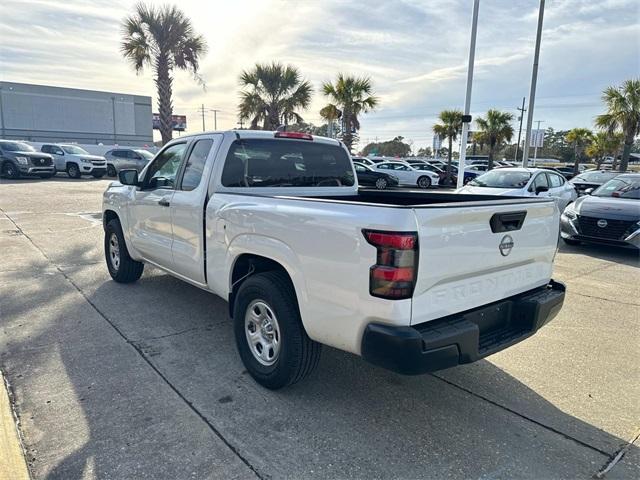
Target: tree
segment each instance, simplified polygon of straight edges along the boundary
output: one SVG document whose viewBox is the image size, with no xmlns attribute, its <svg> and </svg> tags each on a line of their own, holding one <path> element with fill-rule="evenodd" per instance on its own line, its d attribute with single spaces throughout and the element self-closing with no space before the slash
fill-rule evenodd
<svg viewBox="0 0 640 480">
<path fill-rule="evenodd" d="M 596 161 L 596 168 L 600 169 L 605 157 L 610 155 L 616 157 L 619 150 L 624 142 L 624 137 L 622 133 L 612 133 L 605 131 L 601 131 L 593 135 L 591 143 L 586 148 L 585 152 Z"/>
<path fill-rule="evenodd" d="M 636 137 L 640 132 L 640 79 L 631 79 L 626 81 L 619 87 L 609 86 L 604 91 L 602 97 L 607 109 L 606 113 L 597 116 L 595 123 L 597 127 L 612 133 L 616 131 L 621 131 L 624 136 L 624 146 L 620 166 L 620 171 L 626 171 L 628 167 L 629 156 Z"/>
<path fill-rule="evenodd" d="M 593 134 L 589 129 L 583 128 L 574 128 L 568 132 L 565 138 L 567 142 L 573 144 L 574 148 L 574 175 L 577 175 L 579 171 L 579 164 L 580 158 L 585 148 L 591 141 Z"/>
<path fill-rule="evenodd" d="M 302 79 L 298 69 L 289 65 L 285 66 L 275 62 L 271 64 L 256 64 L 251 71 L 243 71 L 240 77 L 240 84 L 245 89 L 240 92 L 239 116 L 241 121 L 250 120 L 250 129 L 260 129 L 259 123 L 262 123 L 262 130 L 274 130 L 281 125 L 304 121 L 298 111 L 308 108 L 311 100 L 312 88 L 310 83 Z"/>
<path fill-rule="evenodd" d="M 202 36 L 195 33 L 190 20 L 175 6 L 156 7 L 142 3 L 137 3 L 134 14 L 124 19 L 122 24 L 123 34 L 121 49 L 123 56 L 132 63 L 138 74 L 146 67 L 152 68 L 157 91 L 160 121 L 160 130 L 163 144 L 172 139 L 172 89 L 174 69 L 191 71 L 196 79 L 202 83 L 198 75 L 200 58 L 206 53 L 206 42 Z"/>
<path fill-rule="evenodd" d="M 481 117 L 477 118 L 476 122 L 480 130 L 480 134 L 474 135 L 474 139 L 478 141 L 482 144 L 487 144 L 489 148 L 488 159 L 488 169 L 492 169 L 493 165 L 494 155 L 497 148 L 502 146 L 502 144 L 511 140 L 514 134 L 514 130 L 511 124 L 514 115 L 508 112 L 504 112 L 494 109 L 489 109 L 485 118 Z"/>
<path fill-rule="evenodd" d="M 339 112 L 342 119 L 342 140 L 351 152 L 357 132 L 360 128 L 359 115 L 367 112 L 375 108 L 379 102 L 378 98 L 373 95 L 373 89 L 371 81 L 368 77 L 359 77 L 347 76 L 341 73 L 339 73 L 335 84 L 328 82 L 323 83 L 323 93 L 330 99 L 330 103 L 321 111 L 328 111 Z"/>
<path fill-rule="evenodd" d="M 337 122 L 340 118 L 342 116 L 342 112 L 334 105 L 328 105 L 323 108 L 319 112 L 322 119 L 327 121 L 328 132 L 328 136 L 334 138 L 335 135 L 339 133 L 339 126 Z"/>
<path fill-rule="evenodd" d="M 460 133 L 462 128 L 462 111 L 456 109 L 456 110 L 442 110 L 438 116 L 440 123 L 433 125 L 433 132 L 444 139 L 448 139 L 448 147 L 447 151 L 448 155 L 448 160 L 446 172 L 446 182 L 450 183 L 452 180 L 452 172 L 451 168 L 452 164 L 452 153 L 453 141 L 455 141 Z"/>
<path fill-rule="evenodd" d="M 368 143 L 361 152 L 365 156 L 375 152 L 376 155 L 394 157 L 406 157 L 410 155 L 411 151 L 411 146 L 403 141 L 405 137 L 398 136 L 389 141 Z"/>
<path fill-rule="evenodd" d="M 428 147 L 423 147 L 418 150 L 416 156 L 419 157 L 431 157 L 432 155 L 432 151 L 431 147 L 430 147 L 426 146 Z"/>
</svg>

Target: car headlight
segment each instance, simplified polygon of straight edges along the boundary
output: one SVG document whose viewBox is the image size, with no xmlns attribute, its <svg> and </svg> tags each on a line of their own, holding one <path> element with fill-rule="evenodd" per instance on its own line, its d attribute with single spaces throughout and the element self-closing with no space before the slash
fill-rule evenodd
<svg viewBox="0 0 640 480">
<path fill-rule="evenodd" d="M 16 160 L 19 164 L 26 165 L 28 164 L 28 158 L 26 157 L 16 157 Z"/>
<path fill-rule="evenodd" d="M 569 206 L 567 207 L 566 207 L 563 213 L 566 217 L 572 220 L 575 220 L 577 217 L 577 215 L 573 207 Z"/>
<path fill-rule="evenodd" d="M 91 160 L 85 158 L 81 158 L 81 162 L 86 163 L 91 163 Z"/>
</svg>

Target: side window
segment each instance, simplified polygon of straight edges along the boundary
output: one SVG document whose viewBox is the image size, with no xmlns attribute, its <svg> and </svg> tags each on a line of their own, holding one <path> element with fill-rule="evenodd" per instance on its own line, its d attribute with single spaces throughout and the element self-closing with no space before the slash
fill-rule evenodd
<svg viewBox="0 0 640 480">
<path fill-rule="evenodd" d="M 118 158 L 126 158 L 127 156 L 125 151 L 119 150 L 114 150 L 113 153 L 114 156 Z"/>
<path fill-rule="evenodd" d="M 549 183 L 551 188 L 556 188 L 562 186 L 564 183 L 564 179 L 558 175 L 554 174 L 547 174 L 549 177 Z"/>
<path fill-rule="evenodd" d="M 126 150 L 127 157 L 130 159 L 136 160 L 140 159 L 140 156 L 133 150 L 128 150 L 127 152 Z"/>
<path fill-rule="evenodd" d="M 404 165 L 398 165 L 400 164 L 396 165 L 396 170 L 406 171 L 410 170 L 408 169 L 410 168 Z"/>
<path fill-rule="evenodd" d="M 197 140 L 188 157 L 183 176 L 181 186 L 181 190 L 188 191 L 194 190 L 199 185 L 207 158 L 213 144 L 213 140 L 208 139 Z"/>
<path fill-rule="evenodd" d="M 167 188 L 171 189 L 175 188 L 176 177 L 186 148 L 186 143 L 179 143 L 170 146 L 161 152 L 150 166 L 147 172 L 147 176 L 145 179 L 145 187 L 150 189 L 161 188 Z"/>
<path fill-rule="evenodd" d="M 362 166 L 358 165 L 354 165 L 356 171 L 359 172 L 364 172 L 367 170 Z"/>
<path fill-rule="evenodd" d="M 51 147 L 48 145 L 44 145 L 41 147 L 41 151 L 45 153 L 51 153 Z"/>
<path fill-rule="evenodd" d="M 531 191 L 535 191 L 539 187 L 545 187 L 549 188 L 549 185 L 546 174 L 542 173 L 537 175 L 532 184 Z"/>
<path fill-rule="evenodd" d="M 390 169 L 390 165 L 388 164 L 383 164 L 381 165 L 380 165 L 376 168 L 383 169 Z"/>
</svg>

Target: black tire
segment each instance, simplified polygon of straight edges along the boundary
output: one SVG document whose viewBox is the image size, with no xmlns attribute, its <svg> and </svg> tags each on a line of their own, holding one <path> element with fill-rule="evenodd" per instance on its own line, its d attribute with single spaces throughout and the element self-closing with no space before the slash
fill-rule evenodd
<svg viewBox="0 0 640 480">
<path fill-rule="evenodd" d="M 431 183 L 431 178 L 427 176 L 422 176 L 418 178 L 417 184 L 419 188 L 426 189 L 430 187 L 432 182 Z"/>
<path fill-rule="evenodd" d="M 116 282 L 123 283 L 132 283 L 138 280 L 142 275 L 144 268 L 144 263 L 136 261 L 131 258 L 127 249 L 121 226 L 119 220 L 115 219 L 108 222 L 105 231 L 104 244 L 105 258 L 110 275 Z M 117 266 L 111 258 L 111 249 L 110 244 L 113 235 L 117 240 L 119 259 Z"/>
<path fill-rule="evenodd" d="M 567 245 L 574 246 L 580 245 L 582 243 L 578 240 L 569 239 L 565 238 L 562 238 L 562 239 Z"/>
<path fill-rule="evenodd" d="M 6 177 L 10 179 L 19 179 L 20 177 L 20 173 L 18 167 L 11 162 L 7 161 L 2 166 L 2 176 Z"/>
<path fill-rule="evenodd" d="M 103 177 L 105 174 L 105 172 L 96 172 L 92 173 L 92 175 L 93 177 L 98 179 Z"/>
<path fill-rule="evenodd" d="M 112 165 L 107 165 L 107 169 L 106 173 L 108 177 L 117 177 L 117 172 L 114 166 Z"/>
<path fill-rule="evenodd" d="M 375 185 L 376 189 L 381 190 L 383 190 L 387 188 L 388 186 L 388 181 L 384 178 L 378 178 L 375 183 Z"/>
<path fill-rule="evenodd" d="M 48 179 L 52 178 L 54 174 L 52 173 L 49 173 L 45 174 L 41 174 L 38 176 L 42 179 Z"/>
<path fill-rule="evenodd" d="M 70 178 L 76 179 L 80 179 L 81 177 L 81 173 L 80 169 L 78 165 L 74 163 L 69 163 L 66 168 L 67 173 Z"/>
<path fill-rule="evenodd" d="M 269 389 L 279 389 L 300 381 L 306 377 L 318 366 L 322 346 L 308 337 L 302 323 L 294 290 L 289 278 L 282 272 L 273 271 L 253 275 L 242 283 L 235 298 L 234 307 L 234 329 L 237 347 L 243 363 L 250 375 L 260 384 Z M 250 305 L 257 300 L 261 300 L 268 305 L 275 315 L 279 331 L 279 354 L 272 365 L 264 365 L 258 361 L 251 349 L 245 329 L 245 316 Z"/>
</svg>

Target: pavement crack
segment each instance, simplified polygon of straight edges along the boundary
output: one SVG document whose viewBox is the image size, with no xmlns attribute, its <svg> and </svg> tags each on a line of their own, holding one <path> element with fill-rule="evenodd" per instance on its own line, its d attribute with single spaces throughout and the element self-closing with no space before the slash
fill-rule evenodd
<svg viewBox="0 0 640 480">
<path fill-rule="evenodd" d="M 640 304 L 630 302 L 626 302 L 618 300 L 614 300 L 602 297 L 575 292 L 570 292 L 570 294 L 600 300 L 623 305 L 633 306 L 640 307 Z"/>
<path fill-rule="evenodd" d="M 211 432 L 223 442 L 254 474 L 259 480 L 267 480 L 270 476 L 261 474 L 242 453 L 238 447 L 232 444 L 198 408 L 182 394 L 179 390 L 152 362 L 140 347 L 132 341 L 102 312 L 98 306 L 94 304 L 73 280 L 40 248 L 30 236 L 26 234 L 16 222 L 1 207 L 0 210 L 44 257 L 74 288 L 84 299 L 98 314 L 103 320 L 107 322 L 116 333 L 128 344 L 133 348 L 136 352 L 162 380 L 187 406 L 193 413 L 205 423 Z"/>
<path fill-rule="evenodd" d="M 513 409 L 499 403 L 473 391 L 435 374 L 431 372 L 431 376 L 451 386 L 467 393 L 477 398 L 485 401 L 493 405 L 517 416 L 525 420 L 535 424 L 547 430 L 562 436 L 565 438 L 591 450 L 599 453 L 611 459 L 611 454 L 572 436 L 521 413 Z"/>
<path fill-rule="evenodd" d="M 625 455 L 630 449 L 640 438 L 640 429 L 638 429 L 633 439 L 625 444 L 616 452 L 610 456 L 609 460 L 603 466 L 593 477 L 597 479 L 605 478 L 603 477 L 614 468 L 616 464 L 620 462 Z"/>
</svg>

